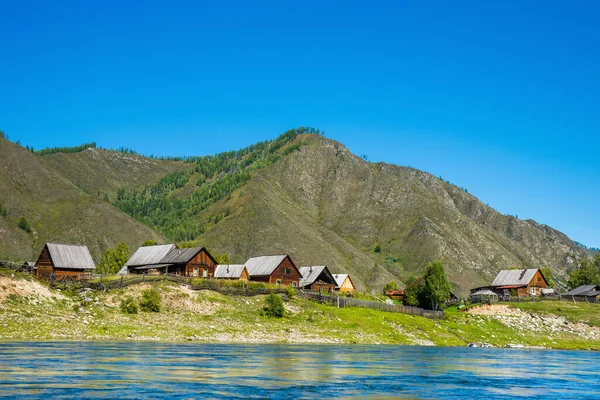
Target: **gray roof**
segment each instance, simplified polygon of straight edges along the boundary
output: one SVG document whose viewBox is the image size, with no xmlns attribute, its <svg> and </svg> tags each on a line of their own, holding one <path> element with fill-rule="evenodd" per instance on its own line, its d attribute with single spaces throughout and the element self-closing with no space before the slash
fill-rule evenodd
<svg viewBox="0 0 600 400">
<path fill-rule="evenodd" d="M 517 270 L 504 270 L 500 271 L 495 279 L 491 285 L 492 286 L 507 286 L 528 285 L 538 270 L 539 269 L 521 269 Z"/>
<path fill-rule="evenodd" d="M 344 282 L 349 276 L 348 274 L 333 274 L 336 284 L 336 288 L 340 288 L 341 286 Z"/>
<path fill-rule="evenodd" d="M 300 267 L 299 271 L 302 277 L 300 281 L 300 287 L 304 287 L 313 284 L 323 273 L 322 279 L 327 282 L 337 285 L 335 278 L 331 274 L 326 266 L 314 266 L 312 267 Z"/>
<path fill-rule="evenodd" d="M 197 247 L 195 248 L 172 249 L 165 257 L 163 257 L 160 261 L 161 264 L 166 263 L 171 263 L 175 264 L 180 263 L 187 263 L 201 251 L 205 248 L 203 247 Z"/>
<path fill-rule="evenodd" d="M 272 256 L 264 256 L 249 258 L 245 265 L 250 276 L 270 276 L 279 265 L 283 262 L 287 255 L 276 255 Z"/>
<path fill-rule="evenodd" d="M 136 251 L 125 264 L 130 267 L 150 265 L 155 264 L 159 264 L 162 260 L 171 250 L 176 248 L 175 244 L 169 244 L 165 245 L 144 246 L 139 248 Z"/>
<path fill-rule="evenodd" d="M 48 243 L 46 245 L 48 248 L 54 267 L 61 269 L 76 269 L 81 270 L 94 269 L 95 265 L 87 246 L 82 245 Z"/>
<path fill-rule="evenodd" d="M 598 291 L 599 288 L 600 290 L 600 286 L 596 285 L 582 285 L 563 294 L 563 296 L 596 296 Z"/>
<path fill-rule="evenodd" d="M 491 295 L 496 296 L 498 295 L 494 292 L 488 289 L 484 289 L 475 292 L 471 294 L 471 296 L 478 295 Z"/>
<path fill-rule="evenodd" d="M 215 269 L 214 274 L 214 278 L 219 279 L 219 278 L 224 279 L 238 279 L 241 277 L 242 273 L 245 268 L 245 265 L 234 265 L 218 265 Z"/>
</svg>

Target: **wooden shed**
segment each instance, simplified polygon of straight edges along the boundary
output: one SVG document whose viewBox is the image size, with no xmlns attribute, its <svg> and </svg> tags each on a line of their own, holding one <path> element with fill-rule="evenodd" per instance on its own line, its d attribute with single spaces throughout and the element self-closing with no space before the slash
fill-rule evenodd
<svg viewBox="0 0 600 400">
<path fill-rule="evenodd" d="M 333 274 L 333 276 L 336 282 L 336 286 L 335 290 L 341 292 L 345 292 L 352 293 L 355 289 L 355 287 L 350 277 L 350 275 L 346 274 Z"/>
<path fill-rule="evenodd" d="M 299 271 L 292 260 L 288 255 L 275 255 L 271 256 L 264 256 L 249 258 L 245 265 L 249 274 L 251 281 L 255 281 L 262 282 L 279 286 L 287 286 L 298 287 L 300 282 L 301 276 Z"/>
<path fill-rule="evenodd" d="M 216 267 L 217 263 L 205 247 L 187 248 L 179 249 L 173 244 L 166 245 L 142 246 L 134 253 L 126 263 L 126 269 L 128 273 L 136 274 L 147 273 L 151 271 L 189 277 L 212 278 Z"/>
<path fill-rule="evenodd" d="M 87 246 L 83 245 L 46 243 L 39 256 L 35 264 L 36 276 L 41 279 L 72 280 L 79 280 L 90 276 L 95 267 L 95 265 Z"/>
<path fill-rule="evenodd" d="M 223 279 L 234 280 L 249 281 L 250 278 L 247 269 L 245 265 L 223 264 L 216 267 L 214 274 L 214 279 Z"/>
<path fill-rule="evenodd" d="M 329 292 L 333 293 L 335 289 L 336 285 L 335 279 L 326 266 L 310 266 L 306 267 L 301 267 L 299 271 L 302 277 L 300 281 L 300 287 L 305 288 L 309 290 Z"/>
<path fill-rule="evenodd" d="M 600 285 L 582 285 L 563 294 L 561 294 L 561 298 L 566 299 L 570 299 L 575 301 L 579 301 L 596 302 L 600 301 Z"/>
</svg>

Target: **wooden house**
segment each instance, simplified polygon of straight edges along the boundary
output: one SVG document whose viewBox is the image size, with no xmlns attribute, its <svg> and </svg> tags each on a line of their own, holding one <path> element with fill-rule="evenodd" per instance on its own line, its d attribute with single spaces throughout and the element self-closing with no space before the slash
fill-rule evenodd
<svg viewBox="0 0 600 400">
<path fill-rule="evenodd" d="M 582 285 L 563 294 L 561 294 L 561 298 L 568 299 L 576 301 L 599 302 L 600 300 L 600 285 Z"/>
<path fill-rule="evenodd" d="M 310 266 L 308 267 L 301 267 L 299 271 L 302 277 L 300 281 L 300 287 L 310 290 L 328 292 L 334 292 L 336 285 L 335 279 L 326 266 Z"/>
<path fill-rule="evenodd" d="M 249 282 L 250 278 L 248 271 L 245 265 L 238 265 L 229 264 L 225 265 L 218 265 L 215 270 L 214 274 L 214 278 L 218 279 L 239 280 Z"/>
<path fill-rule="evenodd" d="M 47 279 L 52 278 L 58 280 L 79 280 L 90 276 L 95 267 L 94 262 L 88 249 L 85 245 L 46 243 L 35 264 L 36 276 L 41 279 Z"/>
<path fill-rule="evenodd" d="M 204 247 L 188 248 L 179 249 L 173 244 L 166 245 L 144 246 L 139 248 L 130 258 L 126 263 L 122 271 L 124 273 L 140 274 L 142 273 L 157 272 L 162 274 L 166 273 L 180 276 L 205 278 L 209 279 L 213 277 L 217 263 L 209 252 Z"/>
<path fill-rule="evenodd" d="M 471 290 L 472 294 L 481 290 L 490 290 L 497 294 L 500 299 L 504 299 L 516 296 L 520 297 L 537 296 L 542 295 L 543 291 L 548 289 L 548 284 L 540 269 L 521 269 L 517 270 L 501 270 L 490 286 L 480 287 Z"/>
<path fill-rule="evenodd" d="M 345 292 L 352 293 L 355 289 L 355 287 L 350 277 L 350 275 L 346 274 L 334 274 L 333 276 L 336 282 L 336 285 L 335 290 L 341 292 Z"/>
<path fill-rule="evenodd" d="M 298 287 L 300 282 L 301 276 L 297 267 L 288 255 L 276 255 L 272 256 L 263 256 L 250 258 L 245 265 L 249 274 L 251 281 L 256 281 L 281 286 L 287 286 Z"/>
</svg>

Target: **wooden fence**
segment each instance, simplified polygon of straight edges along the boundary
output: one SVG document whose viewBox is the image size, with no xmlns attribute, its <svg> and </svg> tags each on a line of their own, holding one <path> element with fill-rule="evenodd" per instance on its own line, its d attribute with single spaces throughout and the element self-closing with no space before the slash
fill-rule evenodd
<svg viewBox="0 0 600 400">
<path fill-rule="evenodd" d="M 437 311 L 427 310 L 416 307 L 403 306 L 381 302 L 377 302 L 346 297 L 335 295 L 324 295 L 318 292 L 302 291 L 302 293 L 306 298 L 324 303 L 333 305 L 339 308 L 352 307 L 367 308 L 398 313 L 421 316 L 433 319 L 442 319 L 444 316 L 444 311 Z"/>
</svg>

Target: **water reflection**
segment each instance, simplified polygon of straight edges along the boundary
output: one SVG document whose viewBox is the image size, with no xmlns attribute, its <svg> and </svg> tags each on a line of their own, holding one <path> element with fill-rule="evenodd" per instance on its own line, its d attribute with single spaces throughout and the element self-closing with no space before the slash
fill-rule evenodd
<svg viewBox="0 0 600 400">
<path fill-rule="evenodd" d="M 543 393 L 545 398 L 589 398 L 600 397 L 600 383 L 598 378 L 600 355 L 592 352 L 540 351 L 508 349 L 433 348 L 385 346 L 235 345 L 219 345 L 180 343 L 106 342 L 53 342 L 49 343 L 0 343 L 0 397 L 44 398 L 48 396 L 70 398 L 114 397 L 125 398 L 156 397 L 169 398 L 322 398 L 326 397 L 419 398 L 510 398 L 533 397 Z"/>
</svg>

